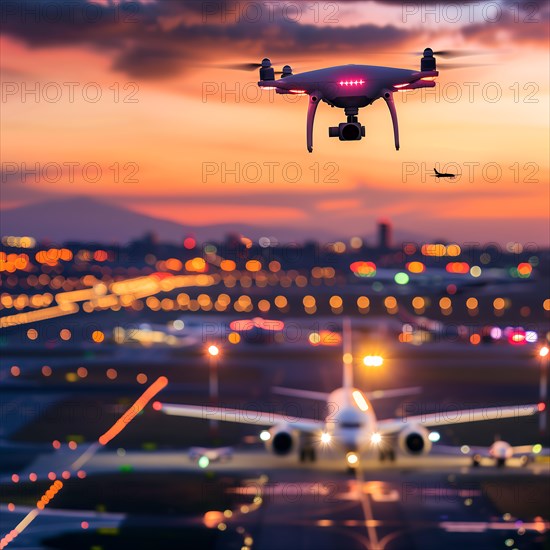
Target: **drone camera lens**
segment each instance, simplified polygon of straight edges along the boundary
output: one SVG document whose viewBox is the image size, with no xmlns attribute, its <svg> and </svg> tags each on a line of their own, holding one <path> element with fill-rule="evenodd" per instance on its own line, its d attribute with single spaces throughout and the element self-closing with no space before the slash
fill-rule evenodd
<svg viewBox="0 0 550 550">
<path fill-rule="evenodd" d="M 361 128 L 359 124 L 355 123 L 349 123 L 343 125 L 341 129 L 341 137 L 343 141 L 349 141 L 361 139 Z"/>
</svg>

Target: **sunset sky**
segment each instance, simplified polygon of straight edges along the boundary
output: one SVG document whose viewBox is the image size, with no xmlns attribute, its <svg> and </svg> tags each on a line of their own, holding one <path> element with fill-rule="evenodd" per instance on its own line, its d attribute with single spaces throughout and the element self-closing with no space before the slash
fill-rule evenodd
<svg viewBox="0 0 550 550">
<path fill-rule="evenodd" d="M 378 218 L 389 218 L 396 227 L 427 236 L 443 236 L 462 242 L 511 241 L 549 243 L 549 11 L 547 2 L 482 2 L 456 4 L 462 13 L 441 3 L 285 1 L 196 2 L 192 1 L 102 2 L 12 1 L 3 2 L 0 59 L 2 74 L 1 112 L 2 208 L 84 194 L 153 216 L 193 226 L 217 223 L 296 227 L 297 233 L 333 226 L 335 236 L 371 234 Z M 350 63 L 419 68 L 420 55 L 413 54 L 428 46 L 436 50 L 457 49 L 476 54 L 438 62 L 440 71 L 436 89 L 395 94 L 401 134 L 401 151 L 394 150 L 390 115 L 382 99 L 359 112 L 359 121 L 366 126 L 366 139 L 352 144 L 328 138 L 327 128 L 345 120 L 344 112 L 321 103 L 315 125 L 313 154 L 307 153 L 305 139 L 307 97 L 290 98 L 257 89 L 258 71 L 242 72 L 225 69 L 220 65 L 272 58 L 278 69 L 288 62 L 296 72 Z M 433 167 L 463 174 L 458 181 L 437 180 L 430 176 Z M 42 174 L 26 173 L 38 163 Z M 237 13 L 225 9 L 237 3 Z"/>
</svg>

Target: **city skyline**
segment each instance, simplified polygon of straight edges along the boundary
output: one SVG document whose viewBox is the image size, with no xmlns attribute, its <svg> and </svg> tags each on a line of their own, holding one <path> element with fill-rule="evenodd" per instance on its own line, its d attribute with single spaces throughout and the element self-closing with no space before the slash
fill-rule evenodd
<svg viewBox="0 0 550 550">
<path fill-rule="evenodd" d="M 296 228 L 297 235 L 330 227 L 352 236 L 366 221 L 388 216 L 396 226 L 455 240 L 520 241 L 549 245 L 548 200 L 548 53 L 546 48 L 548 8 L 540 5 L 534 13 L 514 12 L 514 4 L 504 2 L 496 15 L 473 7 L 457 21 L 439 7 L 439 22 L 424 8 L 387 2 L 339 2 L 336 13 L 328 12 L 326 3 L 300 2 L 300 13 L 277 11 L 254 22 L 250 15 L 223 13 L 211 3 L 135 2 L 132 14 L 123 10 L 128 3 L 96 3 L 93 11 L 85 1 L 75 3 L 74 14 L 42 13 L 31 1 L 3 14 L 6 23 L 1 37 L 3 82 L 2 204 L 4 209 L 84 194 L 147 215 L 192 226 L 239 223 Z M 225 70 L 224 65 L 271 56 L 278 68 L 289 62 L 296 72 L 345 63 L 366 63 L 411 68 L 418 67 L 421 55 L 409 55 L 426 47 L 459 49 L 467 55 L 452 60 L 440 59 L 436 88 L 396 94 L 402 144 L 400 152 L 394 151 L 386 106 L 377 101 L 359 114 L 368 136 L 359 143 L 342 143 L 327 138 L 327 127 L 341 121 L 341 115 L 321 104 L 315 128 L 316 151 L 308 155 L 304 145 L 306 100 L 302 97 L 289 98 L 257 90 L 258 73 Z M 462 175 L 455 181 L 442 182 L 430 176 L 434 167 Z M 504 49 L 494 36 L 508 39 L 512 47 Z M 257 6 L 262 3 L 241 2 L 239 6 Z"/>
</svg>

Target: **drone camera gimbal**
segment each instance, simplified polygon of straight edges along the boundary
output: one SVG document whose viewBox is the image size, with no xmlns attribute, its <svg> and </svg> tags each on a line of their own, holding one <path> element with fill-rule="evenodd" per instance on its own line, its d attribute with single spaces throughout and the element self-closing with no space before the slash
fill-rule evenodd
<svg viewBox="0 0 550 550">
<path fill-rule="evenodd" d="M 346 108 L 345 112 L 347 116 L 347 122 L 341 123 L 335 127 L 329 127 L 329 137 L 338 137 L 342 141 L 357 141 L 365 137 L 365 127 L 360 124 L 357 117 L 358 112 L 358 108 Z"/>
</svg>

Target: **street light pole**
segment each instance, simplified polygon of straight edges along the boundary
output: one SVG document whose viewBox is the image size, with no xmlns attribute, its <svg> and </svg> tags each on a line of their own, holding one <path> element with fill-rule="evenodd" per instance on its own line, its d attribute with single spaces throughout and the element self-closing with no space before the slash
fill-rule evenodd
<svg viewBox="0 0 550 550">
<path fill-rule="evenodd" d="M 547 366 L 549 351 L 550 351 L 547 346 L 543 346 L 539 351 L 539 355 L 541 363 L 540 368 L 539 395 L 539 400 L 542 405 L 543 403 L 544 409 L 540 412 L 539 419 L 539 430 L 541 434 L 545 434 L 547 423 L 547 414 L 546 410 L 547 392 Z"/>
<path fill-rule="evenodd" d="M 219 348 L 214 345 L 208 346 L 209 362 L 209 398 L 211 406 L 218 406 L 219 402 L 219 393 L 218 370 L 218 364 Z M 210 434 L 214 437 L 218 436 L 218 421 L 214 419 L 209 419 Z"/>
</svg>

